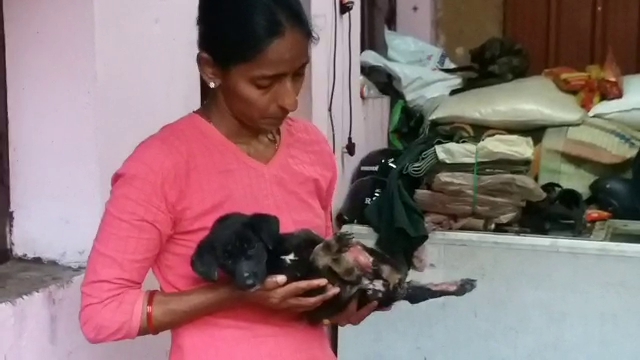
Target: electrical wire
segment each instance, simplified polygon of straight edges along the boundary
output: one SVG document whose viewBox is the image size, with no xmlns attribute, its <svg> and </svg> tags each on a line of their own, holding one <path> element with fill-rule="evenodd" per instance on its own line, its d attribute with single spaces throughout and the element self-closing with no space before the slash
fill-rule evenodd
<svg viewBox="0 0 640 360">
<path fill-rule="evenodd" d="M 332 82 L 329 100 L 328 112 L 330 123 L 331 128 L 332 144 L 332 149 L 334 154 L 336 154 L 336 139 L 335 124 L 333 116 L 333 104 L 335 93 L 336 84 L 337 78 L 336 74 L 337 60 L 337 45 L 338 35 L 337 37 L 338 29 L 337 23 L 338 21 L 338 12 L 337 1 L 333 0 L 333 21 L 334 25 L 333 30 L 333 51 L 332 55 L 333 59 L 332 74 Z"/>
<path fill-rule="evenodd" d="M 353 126 L 353 95 L 352 72 L 352 20 L 351 11 L 349 11 L 348 16 L 348 70 L 349 108 L 349 123 L 348 140 L 347 144 L 353 148 L 353 153 L 350 154 L 352 157 L 355 153 L 355 145 L 352 138 Z"/>
</svg>

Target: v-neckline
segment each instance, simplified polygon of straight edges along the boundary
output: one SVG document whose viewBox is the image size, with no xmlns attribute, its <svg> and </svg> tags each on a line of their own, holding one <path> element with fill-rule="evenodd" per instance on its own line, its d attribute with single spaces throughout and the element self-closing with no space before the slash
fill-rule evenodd
<svg viewBox="0 0 640 360">
<path fill-rule="evenodd" d="M 278 147 L 269 161 L 265 163 L 258 160 L 252 157 L 241 149 L 239 146 L 226 137 L 212 124 L 201 115 L 194 111 L 193 113 L 197 121 L 206 133 L 211 134 L 219 144 L 232 154 L 250 166 L 264 170 L 269 169 L 277 165 L 280 160 L 282 151 L 286 150 L 288 139 L 288 124 L 289 119 L 286 119 L 280 129 L 280 139 Z"/>
</svg>

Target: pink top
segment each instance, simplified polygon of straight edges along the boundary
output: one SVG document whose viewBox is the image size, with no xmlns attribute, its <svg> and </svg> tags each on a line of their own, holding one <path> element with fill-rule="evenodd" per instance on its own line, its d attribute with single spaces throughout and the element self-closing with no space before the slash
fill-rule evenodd
<svg viewBox="0 0 640 360">
<path fill-rule="evenodd" d="M 82 289 L 81 326 L 86 338 L 93 343 L 135 338 L 140 325 L 143 299 L 142 283 L 151 268 L 159 282 L 162 290 L 168 292 L 184 291 L 204 284 L 190 268 L 190 258 L 198 242 L 206 235 L 215 219 L 231 211 L 271 213 L 279 217 L 283 232 L 307 227 L 328 237 L 332 232 L 332 201 L 337 179 L 337 168 L 331 148 L 322 133 L 309 122 L 288 119 L 282 127 L 280 148 L 269 164 L 265 165 L 248 156 L 198 115 L 191 114 L 167 126 L 140 144 L 113 177 L 111 194 L 89 259 Z M 172 331 L 171 360 L 245 360 L 249 359 L 280 360 L 335 360 L 326 331 L 321 327 L 312 327 L 303 322 L 280 317 L 261 308 L 238 306 L 201 319 Z"/>
</svg>

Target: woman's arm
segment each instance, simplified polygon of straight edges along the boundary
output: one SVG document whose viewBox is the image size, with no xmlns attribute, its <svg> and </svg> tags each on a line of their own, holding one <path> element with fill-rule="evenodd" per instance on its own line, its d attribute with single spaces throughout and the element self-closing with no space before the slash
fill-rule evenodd
<svg viewBox="0 0 640 360">
<path fill-rule="evenodd" d="M 164 243 L 172 234 L 174 221 L 171 208 L 172 196 L 180 186 L 179 175 L 180 171 L 170 164 L 179 162 L 170 160 L 176 155 L 148 143 L 143 143 L 112 178 L 112 190 L 88 262 L 82 289 L 80 320 L 83 333 L 90 342 L 99 343 L 134 338 L 139 335 L 148 333 L 146 321 L 146 294 L 142 289 L 142 284 Z M 153 304 L 153 321 L 155 329 L 161 331 L 170 329 L 216 311 L 234 299 L 234 291 L 221 287 L 206 287 L 195 290 L 173 294 L 158 293 Z"/>
<path fill-rule="evenodd" d="M 231 287 L 216 287 L 208 286 L 190 291 L 166 294 L 164 293 L 159 293 L 155 296 L 153 304 L 153 325 L 155 331 L 161 332 L 175 328 L 215 312 L 231 304 L 236 304 L 241 298 L 239 292 Z M 150 331 L 146 319 L 146 302 L 148 299 L 148 293 L 142 311 L 138 336 L 147 335 Z"/>
</svg>

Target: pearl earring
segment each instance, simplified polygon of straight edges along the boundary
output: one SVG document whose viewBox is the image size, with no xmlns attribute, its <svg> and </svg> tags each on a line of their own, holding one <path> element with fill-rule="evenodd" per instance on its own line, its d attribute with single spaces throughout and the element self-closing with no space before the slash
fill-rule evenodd
<svg viewBox="0 0 640 360">
<path fill-rule="evenodd" d="M 211 81 L 212 82 L 208 82 L 210 83 L 208 84 L 211 89 L 213 89 L 217 87 L 217 84 L 215 82 Z"/>
</svg>

